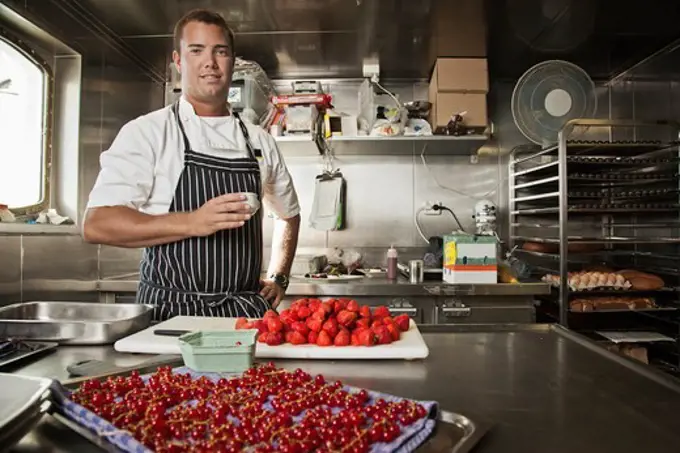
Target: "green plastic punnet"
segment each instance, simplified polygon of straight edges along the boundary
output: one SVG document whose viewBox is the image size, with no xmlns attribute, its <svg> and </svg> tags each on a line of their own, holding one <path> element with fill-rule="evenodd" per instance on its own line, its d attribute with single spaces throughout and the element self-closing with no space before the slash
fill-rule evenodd
<svg viewBox="0 0 680 453">
<path fill-rule="evenodd" d="M 258 330 L 254 329 L 233 331 L 199 331 L 185 334 L 179 337 L 180 350 L 186 366 L 197 372 L 221 372 L 240 373 L 251 367 L 254 359 Z"/>
</svg>

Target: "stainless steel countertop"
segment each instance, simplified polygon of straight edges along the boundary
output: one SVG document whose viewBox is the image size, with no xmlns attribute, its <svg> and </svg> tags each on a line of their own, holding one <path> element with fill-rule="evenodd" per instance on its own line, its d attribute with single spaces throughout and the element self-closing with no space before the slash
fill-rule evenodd
<svg viewBox="0 0 680 453">
<path fill-rule="evenodd" d="M 475 451 L 482 453 L 572 452 L 665 453 L 676 450 L 680 442 L 680 391 L 676 384 L 663 384 L 635 371 L 639 367 L 626 359 L 612 360 L 614 356 L 598 347 L 589 347 L 574 340 L 573 335 L 541 326 L 522 328 L 515 326 L 499 327 L 498 331 L 480 332 L 469 326 L 469 332 L 449 333 L 450 328 L 434 327 L 424 337 L 430 348 L 430 355 L 425 361 L 371 361 L 369 367 L 365 361 L 282 361 L 278 364 L 290 368 L 298 367 L 355 385 L 412 398 L 437 400 L 443 408 L 490 422 L 494 425 Z M 16 371 L 28 375 L 66 378 L 65 366 L 75 361 L 91 358 L 111 361 L 122 366 L 132 365 L 150 356 L 120 354 L 107 347 L 66 347 Z M 13 453 L 100 452 L 97 448 L 46 416 L 40 426 L 22 440 Z"/>
<path fill-rule="evenodd" d="M 344 282 L 325 282 L 321 280 L 312 282 L 300 279 L 291 279 L 287 294 L 291 296 L 515 296 L 549 294 L 550 286 L 544 283 L 494 284 L 449 284 L 441 282 L 425 282 L 421 284 L 412 284 L 403 279 L 393 282 L 385 279 L 375 278 L 366 278 Z M 98 290 L 104 292 L 136 292 L 139 283 L 137 279 L 107 279 L 96 282 Z"/>
</svg>

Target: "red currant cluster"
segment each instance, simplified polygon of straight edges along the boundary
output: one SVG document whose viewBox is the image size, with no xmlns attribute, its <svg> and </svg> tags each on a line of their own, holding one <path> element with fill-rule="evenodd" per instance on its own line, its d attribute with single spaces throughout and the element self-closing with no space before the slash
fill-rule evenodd
<svg viewBox="0 0 680 453">
<path fill-rule="evenodd" d="M 112 423 L 119 429 L 127 431 L 153 451 L 166 453 L 203 452 L 236 452 L 245 450 L 257 453 L 349 452 L 366 453 L 373 443 L 394 441 L 401 433 L 402 428 L 426 416 L 427 412 L 423 405 L 408 401 L 390 402 L 380 399 L 369 405 L 369 395 L 364 389 L 354 393 L 346 392 L 340 382 L 328 383 L 321 374 L 314 377 L 300 369 L 290 372 L 269 364 L 249 369 L 239 378 L 212 380 L 205 377 L 194 379 L 188 374 L 173 374 L 169 367 L 160 368 L 146 382 L 134 371 L 129 377 L 109 378 L 105 381 L 91 380 L 84 383 L 71 395 L 71 399 Z"/>
</svg>

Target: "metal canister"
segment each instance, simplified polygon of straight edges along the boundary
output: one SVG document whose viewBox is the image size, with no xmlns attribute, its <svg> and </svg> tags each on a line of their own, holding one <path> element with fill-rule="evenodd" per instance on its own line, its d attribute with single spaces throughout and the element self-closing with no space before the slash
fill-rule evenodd
<svg viewBox="0 0 680 453">
<path fill-rule="evenodd" d="M 423 283 L 424 279 L 424 264 L 423 260 L 409 260 L 409 269 L 410 283 L 414 284 Z"/>
</svg>

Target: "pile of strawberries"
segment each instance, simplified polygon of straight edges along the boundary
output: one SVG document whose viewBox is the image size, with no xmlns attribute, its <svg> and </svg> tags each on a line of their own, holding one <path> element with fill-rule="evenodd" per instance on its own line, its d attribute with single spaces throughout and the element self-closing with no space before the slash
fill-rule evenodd
<svg viewBox="0 0 680 453">
<path fill-rule="evenodd" d="M 273 346 L 289 343 L 294 345 L 313 344 L 324 347 L 329 346 L 369 346 L 389 344 L 400 339 L 401 333 L 409 330 L 410 322 L 408 315 L 403 314 L 393 318 L 385 306 L 372 307 L 359 305 L 355 300 L 343 299 L 332 299 L 324 301 L 317 299 L 301 299 L 292 303 L 290 308 L 284 310 L 279 314 L 271 310 L 266 313 L 262 319 L 249 321 L 246 317 L 237 319 L 236 329 L 255 329 L 259 331 L 258 341 Z"/>
</svg>

